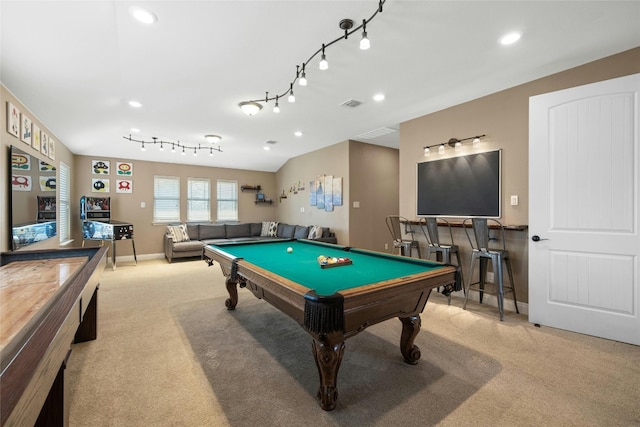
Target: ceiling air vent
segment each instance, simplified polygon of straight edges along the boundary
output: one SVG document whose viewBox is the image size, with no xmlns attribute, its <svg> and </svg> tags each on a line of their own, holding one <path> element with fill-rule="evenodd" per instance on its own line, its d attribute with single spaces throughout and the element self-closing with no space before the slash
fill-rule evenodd
<svg viewBox="0 0 640 427">
<path fill-rule="evenodd" d="M 354 99 L 349 99 L 343 102 L 344 103 L 339 104 L 339 106 L 346 107 L 354 108 L 359 106 L 364 102 Z"/>
<path fill-rule="evenodd" d="M 278 142 L 273 140 L 269 140 L 264 143 L 267 144 L 273 145 L 277 143 Z"/>
<path fill-rule="evenodd" d="M 359 135 L 355 138 L 364 139 L 372 139 L 393 133 L 397 132 L 397 129 L 392 128 L 388 127 L 382 127 Z"/>
</svg>

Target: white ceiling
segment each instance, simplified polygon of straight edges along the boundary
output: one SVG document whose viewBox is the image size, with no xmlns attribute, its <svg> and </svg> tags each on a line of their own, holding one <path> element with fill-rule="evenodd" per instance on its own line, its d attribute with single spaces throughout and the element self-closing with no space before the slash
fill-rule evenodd
<svg viewBox="0 0 640 427">
<path fill-rule="evenodd" d="M 280 101 L 281 113 L 273 114 L 273 100 L 255 117 L 244 116 L 237 104 L 242 101 L 285 93 L 295 76 L 296 64 L 301 65 L 323 45 L 343 35 L 337 23 L 345 17 L 359 24 L 375 12 L 379 1 L 63 1 L 0 0 L 1 48 L 0 79 L 5 86 L 75 154 L 268 171 L 276 171 L 290 158 L 350 139 L 398 148 L 399 132 L 373 139 L 358 136 L 385 127 L 397 129 L 401 122 L 638 46 L 640 42 L 640 1 L 387 1 L 382 10 L 367 27 L 372 49 L 360 51 L 358 33 L 327 48 L 328 71 L 318 71 L 316 58 L 307 69 L 308 87 L 294 86 L 296 104 Z M 151 146 L 143 153 L 139 144 L 124 139 L 133 127 L 141 130 L 132 137 L 149 141 L 153 137 L 190 145 L 205 144 L 204 134 L 222 135 L 221 153 L 180 156 Z M 158 15 L 158 22 L 149 26 L 134 21 L 128 11 L 131 5 L 144 6 Z M 519 43 L 507 47 L 497 44 L 498 37 L 516 29 L 524 34 Z M 357 109 L 338 106 L 350 98 L 364 102 Z M 373 101 L 371 96 L 381 91 L 387 98 L 381 103 Z M 144 105 L 136 110 L 127 104 L 133 98 Z M 276 141 L 269 152 L 262 150 L 267 140 Z"/>
</svg>

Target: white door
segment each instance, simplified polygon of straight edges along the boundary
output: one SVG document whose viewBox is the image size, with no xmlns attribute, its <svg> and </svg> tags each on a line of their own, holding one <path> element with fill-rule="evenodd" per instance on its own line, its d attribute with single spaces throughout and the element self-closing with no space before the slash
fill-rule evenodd
<svg viewBox="0 0 640 427">
<path fill-rule="evenodd" d="M 640 167 L 639 120 L 640 74 L 629 76 L 532 97 L 529 106 L 529 194 L 530 198 L 529 227 L 529 316 L 530 322 L 629 343 L 640 345 L 640 284 L 639 277 L 640 237 L 639 230 Z"/>
</svg>

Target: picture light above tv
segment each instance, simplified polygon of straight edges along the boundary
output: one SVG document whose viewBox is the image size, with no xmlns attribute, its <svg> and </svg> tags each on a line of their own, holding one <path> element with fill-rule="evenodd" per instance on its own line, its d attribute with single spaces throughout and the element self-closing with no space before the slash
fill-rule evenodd
<svg viewBox="0 0 640 427">
<path fill-rule="evenodd" d="M 417 164 L 417 216 L 474 217 L 478 216 L 496 218 L 501 217 L 501 150 L 495 150 L 486 152 L 424 162 Z"/>
</svg>

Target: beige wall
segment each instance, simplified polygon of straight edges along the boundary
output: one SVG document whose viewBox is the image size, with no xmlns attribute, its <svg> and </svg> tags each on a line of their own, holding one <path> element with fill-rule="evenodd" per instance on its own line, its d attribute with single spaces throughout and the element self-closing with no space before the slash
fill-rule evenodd
<svg viewBox="0 0 640 427">
<path fill-rule="evenodd" d="M 399 206 L 399 151 L 395 149 L 351 141 L 349 169 L 350 173 L 350 193 L 352 202 L 349 206 L 349 245 L 356 247 L 379 251 L 391 251 L 392 246 L 391 237 L 385 225 L 385 216 L 390 215 L 397 215 Z M 359 208 L 353 207 L 355 202 L 359 202 Z"/>
<path fill-rule="evenodd" d="M 331 228 L 335 233 L 339 243 L 347 245 L 349 241 L 348 217 L 349 213 L 348 207 L 350 198 L 349 147 L 348 140 L 289 160 L 276 173 L 278 191 L 274 200 L 277 202 L 277 217 L 279 221 L 290 224 L 309 225 L 318 225 Z M 324 175 L 330 175 L 343 178 L 343 205 L 334 207 L 334 211 L 321 210 L 309 204 L 309 183 Z M 306 189 L 295 194 L 289 191 L 293 186 L 299 182 L 303 183 Z M 284 190 L 287 198 L 277 201 Z"/>
<path fill-rule="evenodd" d="M 82 240 L 80 225 L 79 198 L 84 195 L 91 197 L 102 196 L 111 197 L 111 219 L 133 223 L 137 255 L 163 253 L 162 237 L 166 231 L 166 224 L 153 224 L 154 175 L 159 175 L 180 177 L 181 208 L 182 222 L 186 221 L 187 204 L 186 199 L 188 178 L 206 178 L 210 180 L 211 192 L 211 219 L 216 220 L 216 183 L 218 179 L 236 180 L 239 186 L 246 185 L 260 185 L 267 197 L 271 197 L 277 193 L 275 174 L 271 172 L 265 172 L 164 163 L 94 156 L 76 156 L 74 167 L 77 177 L 72 195 L 73 204 L 72 219 L 73 232 L 77 242 Z M 109 160 L 111 169 L 115 169 L 117 161 L 133 162 L 133 194 L 115 193 L 115 173 L 102 177 L 110 179 L 110 193 L 92 193 L 92 180 L 101 176 L 92 175 L 92 160 Z M 255 192 L 239 192 L 239 221 L 244 222 L 256 222 L 276 220 L 276 205 L 254 204 Z M 118 256 L 132 255 L 131 245 L 125 242 L 118 245 Z M 145 207 L 140 207 L 143 202 Z"/>
<path fill-rule="evenodd" d="M 7 251 L 11 249 L 9 242 L 9 234 L 10 214 L 8 205 L 10 187 L 9 174 L 9 147 L 14 144 L 24 152 L 38 159 L 45 160 L 56 167 L 56 176 L 59 177 L 59 166 L 61 161 L 69 166 L 73 166 L 73 155 L 66 147 L 63 142 L 5 87 L 0 85 L 1 116 L 0 143 L 1 147 L 0 154 L 0 169 L 2 173 L 0 180 L 0 198 L 1 202 L 0 221 L 0 233 L 2 237 L 0 243 L 0 251 Z M 56 141 L 55 159 L 48 158 L 8 132 L 7 123 L 7 102 L 10 102 L 19 109 L 21 113 L 26 115 L 44 132 Z M 59 248 L 59 239 L 57 235 L 56 237 L 25 247 L 26 250 Z M 32 170 L 31 174 L 36 177 L 36 172 Z M 32 191 L 33 200 L 37 193 Z M 72 183 L 74 178 L 72 169 L 71 174 Z M 54 194 L 59 198 L 59 190 Z M 47 193 L 52 195 L 55 193 Z"/>
<path fill-rule="evenodd" d="M 448 141 L 451 137 L 464 138 L 485 133 L 487 137 L 476 149 L 467 144 L 460 153 L 449 150 L 447 156 L 494 149 L 502 149 L 502 223 L 512 225 L 528 225 L 528 199 L 528 104 L 530 96 L 632 74 L 640 72 L 640 47 L 622 53 L 500 92 L 402 123 L 400 127 L 400 214 L 411 219 L 416 218 L 416 163 L 429 160 L 423 156 L 423 146 Z M 527 301 L 528 287 L 527 249 L 528 245 L 527 232 L 509 231 L 507 239 L 515 268 L 518 300 Z M 464 260 L 469 260 L 466 238 L 462 231 L 457 229 L 455 239 L 462 247 Z M 509 195 L 519 195 L 520 205 L 510 206 Z M 429 158 L 441 158 L 438 154 L 432 154 Z"/>
<path fill-rule="evenodd" d="M 280 195 L 283 190 L 288 197 L 278 202 L 278 219 L 283 222 L 294 224 L 328 226 L 335 232 L 339 244 L 384 251 L 389 239 L 384 220 L 386 215 L 398 213 L 398 150 L 354 141 L 346 141 L 288 160 L 277 173 L 277 180 Z M 334 207 L 334 211 L 328 212 L 309 205 L 309 182 L 322 175 L 330 175 L 343 178 L 343 205 Z M 289 190 L 298 182 L 304 183 L 306 189 L 295 194 Z M 359 202 L 360 208 L 353 208 L 353 202 Z"/>
</svg>

